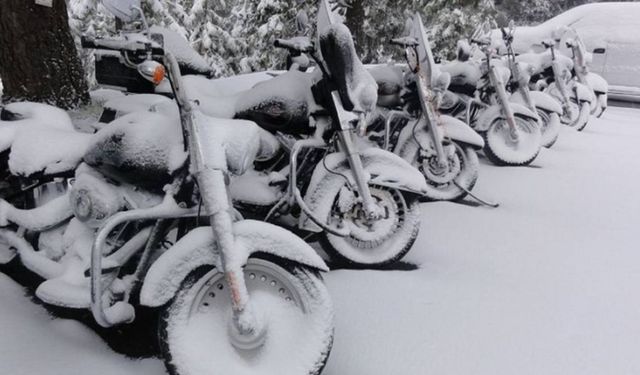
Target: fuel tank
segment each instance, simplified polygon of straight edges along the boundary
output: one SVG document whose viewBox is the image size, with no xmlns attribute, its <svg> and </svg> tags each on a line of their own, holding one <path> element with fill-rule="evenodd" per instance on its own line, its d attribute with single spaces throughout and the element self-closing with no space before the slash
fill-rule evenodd
<svg viewBox="0 0 640 375">
<path fill-rule="evenodd" d="M 184 148 L 179 120 L 171 116 L 148 112 L 136 112 L 121 117 L 104 127 L 94 135 L 92 142 L 84 156 L 83 161 L 113 180 L 129 183 L 151 191 L 161 191 L 165 184 L 171 182 L 172 176 L 179 168 L 183 166 L 187 158 L 187 153 Z"/>
</svg>

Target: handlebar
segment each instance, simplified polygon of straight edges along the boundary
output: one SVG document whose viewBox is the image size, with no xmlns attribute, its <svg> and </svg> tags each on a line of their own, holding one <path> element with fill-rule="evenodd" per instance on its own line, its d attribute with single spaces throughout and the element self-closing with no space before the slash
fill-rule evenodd
<svg viewBox="0 0 640 375">
<path fill-rule="evenodd" d="M 406 36 L 405 37 L 395 38 L 390 40 L 389 44 L 400 46 L 405 48 L 408 47 L 414 47 L 419 45 L 419 43 L 417 39 L 412 37 Z"/>
<path fill-rule="evenodd" d="M 150 52 L 154 55 L 164 56 L 164 49 L 151 40 L 146 41 L 136 40 L 131 40 L 112 38 L 102 38 L 98 39 L 82 36 L 81 39 L 81 47 L 89 49 L 98 49 L 123 52 L 122 51 L 138 53 L 145 53 Z"/>
<path fill-rule="evenodd" d="M 297 52 L 302 53 L 310 53 L 314 52 L 315 48 L 312 42 L 309 38 L 305 37 L 297 37 L 289 39 L 276 39 L 274 43 L 275 47 Z"/>
<path fill-rule="evenodd" d="M 475 39 L 471 39 L 471 43 L 473 43 L 482 46 L 487 46 L 491 45 L 491 41 L 489 40 L 483 39 L 485 40 Z"/>
<path fill-rule="evenodd" d="M 549 49 L 555 47 L 555 43 L 554 42 L 546 41 L 547 40 L 541 42 L 541 44 L 547 49 Z"/>
</svg>

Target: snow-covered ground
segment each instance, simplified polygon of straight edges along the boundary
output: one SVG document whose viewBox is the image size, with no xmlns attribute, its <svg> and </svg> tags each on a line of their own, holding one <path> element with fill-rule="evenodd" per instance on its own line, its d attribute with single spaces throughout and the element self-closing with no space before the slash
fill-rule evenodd
<svg viewBox="0 0 640 375">
<path fill-rule="evenodd" d="M 544 152 L 530 168 L 500 168 L 484 164 L 476 191 L 482 197 L 500 201 L 501 208 L 491 209 L 448 203 L 424 204 L 422 232 L 407 261 L 420 267 L 415 270 L 364 271 L 334 270 L 326 278 L 336 305 L 337 324 L 334 348 L 325 375 L 407 375 L 528 374 L 537 375 L 640 374 L 640 248 L 637 235 L 640 224 L 640 109 L 610 108 L 603 120 L 593 120 L 583 134 L 565 128 L 555 148 Z M 156 359 L 131 360 L 112 352 L 93 332 L 76 322 L 48 318 L 42 308 L 32 303 L 11 280 L 0 274 L 0 374 L 164 375 L 161 363 Z"/>
</svg>

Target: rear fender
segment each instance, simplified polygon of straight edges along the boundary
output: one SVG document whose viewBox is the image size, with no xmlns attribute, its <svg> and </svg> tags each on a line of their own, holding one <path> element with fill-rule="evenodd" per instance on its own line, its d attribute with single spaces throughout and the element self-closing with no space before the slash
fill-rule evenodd
<svg viewBox="0 0 640 375">
<path fill-rule="evenodd" d="M 146 274 L 140 295 L 140 301 L 143 306 L 158 307 L 167 303 L 175 296 L 183 281 L 192 271 L 202 266 L 211 266 L 221 269 L 221 256 L 214 241 L 211 227 L 206 226 L 194 229 L 181 239 L 155 261 Z M 285 229 L 264 222 L 249 220 L 245 220 L 234 223 L 235 247 L 232 262 L 237 263 L 232 266 L 244 266 L 253 253 L 265 253 L 321 271 L 328 271 L 326 264 L 308 244 L 301 239 Z"/>
<path fill-rule="evenodd" d="M 377 148 L 368 148 L 360 151 L 364 170 L 370 177 L 370 184 L 381 186 L 421 195 L 426 193 L 427 186 L 423 175 L 408 162 L 397 155 Z M 340 152 L 327 155 L 324 161 L 318 164 L 313 174 L 304 200 L 311 212 L 318 218 L 328 218 L 332 208 L 335 198 L 346 183 L 355 186 L 356 184 L 351 172 L 350 167 L 345 154 Z M 300 219 L 299 228 L 313 232 L 319 232 L 323 230 L 307 216 L 303 214 Z"/>
<path fill-rule="evenodd" d="M 506 118 L 502 110 L 500 105 L 493 105 L 485 110 L 479 117 L 476 124 L 475 130 L 479 132 L 484 132 L 488 130 L 493 122 L 497 119 L 504 119 Z M 535 113 L 534 113 L 522 104 L 514 103 L 510 102 L 509 104 L 514 114 L 530 119 L 537 123 L 538 119 Z"/>
</svg>

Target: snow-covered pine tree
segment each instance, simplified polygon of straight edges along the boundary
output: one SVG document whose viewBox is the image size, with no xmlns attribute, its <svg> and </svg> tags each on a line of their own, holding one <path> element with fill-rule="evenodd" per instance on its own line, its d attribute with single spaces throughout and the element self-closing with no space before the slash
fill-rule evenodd
<svg viewBox="0 0 640 375">
<path fill-rule="evenodd" d="M 97 84 L 95 80 L 95 59 L 92 51 L 82 49 L 79 38 L 83 35 L 94 37 L 98 37 L 108 35 L 115 27 L 115 23 L 113 19 L 102 6 L 99 0 L 70 0 L 68 9 L 70 28 L 76 44 L 84 70 L 86 78 L 90 88 L 93 88 Z"/>
<path fill-rule="evenodd" d="M 387 62 L 392 56 L 399 57 L 400 55 L 397 48 L 388 44 L 391 38 L 398 36 L 402 33 L 407 18 L 417 11 L 423 1 L 413 0 L 353 0 L 346 14 L 346 24 L 350 29 L 354 37 L 355 46 L 364 63 Z"/>
<path fill-rule="evenodd" d="M 496 12 L 493 0 L 432 0 L 422 7 L 422 11 L 426 14 L 424 21 L 429 31 L 433 46 L 435 58 L 450 59 L 455 56 L 456 45 L 458 40 L 464 38 L 469 38 L 476 27 L 486 21 L 493 22 Z"/>
<path fill-rule="evenodd" d="M 205 57 L 215 70 L 217 76 L 225 76 L 245 72 L 282 67 L 285 60 L 284 52 L 274 50 L 273 43 L 275 38 L 295 36 L 295 15 L 300 8 L 308 9 L 315 5 L 315 0 L 262 0 L 258 1 L 240 0 L 173 0 L 169 1 L 145 0 L 145 11 L 151 24 L 167 27 L 181 34 L 189 41 L 196 51 Z"/>
</svg>

